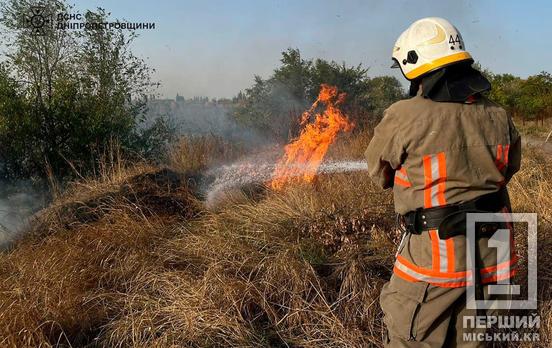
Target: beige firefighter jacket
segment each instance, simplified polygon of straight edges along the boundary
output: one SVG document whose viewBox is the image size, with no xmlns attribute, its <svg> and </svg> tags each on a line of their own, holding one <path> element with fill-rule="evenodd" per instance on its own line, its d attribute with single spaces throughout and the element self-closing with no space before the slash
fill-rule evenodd
<svg viewBox="0 0 552 348">
<path fill-rule="evenodd" d="M 395 208 L 398 213 L 403 214 L 421 207 L 427 208 L 471 200 L 481 195 L 496 191 L 508 182 L 514 173 L 519 170 L 521 155 L 521 143 L 520 136 L 505 110 L 484 98 L 471 104 L 453 103 L 436 103 L 419 95 L 410 99 L 397 102 L 387 109 L 381 122 L 375 129 L 373 137 L 365 153 L 368 163 L 369 173 L 373 180 L 383 188 L 393 187 Z"/>
<path fill-rule="evenodd" d="M 478 196 L 496 191 L 503 187 L 520 168 L 521 148 L 520 137 L 506 111 L 483 97 L 473 103 L 436 103 L 419 95 L 410 99 L 397 102 L 387 109 L 381 122 L 375 129 L 373 138 L 366 151 L 369 172 L 373 180 L 383 188 L 393 187 L 395 210 L 401 214 L 421 208 L 430 208 L 472 200 Z M 441 240 L 437 230 L 431 230 L 426 233 L 407 235 L 399 247 L 394 267 L 394 274 L 405 280 L 424 286 L 430 284 L 441 287 L 460 287 L 473 283 L 475 278 L 470 270 L 466 269 L 466 237 L 461 235 Z M 512 238 L 510 248 L 499 253 L 495 248 L 488 247 L 488 238 L 478 238 L 481 261 L 481 282 L 488 283 L 514 276 L 516 258 Z"/>
</svg>

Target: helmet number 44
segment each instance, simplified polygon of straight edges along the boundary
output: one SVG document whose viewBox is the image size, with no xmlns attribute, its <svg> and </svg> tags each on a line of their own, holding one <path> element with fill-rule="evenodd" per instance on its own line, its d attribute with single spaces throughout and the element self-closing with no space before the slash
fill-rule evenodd
<svg viewBox="0 0 552 348">
<path fill-rule="evenodd" d="M 452 34 L 451 36 L 450 34 L 449 43 L 454 45 L 455 44 L 461 44 L 461 40 L 459 34 L 458 36 L 457 34 L 455 39 Z"/>
</svg>

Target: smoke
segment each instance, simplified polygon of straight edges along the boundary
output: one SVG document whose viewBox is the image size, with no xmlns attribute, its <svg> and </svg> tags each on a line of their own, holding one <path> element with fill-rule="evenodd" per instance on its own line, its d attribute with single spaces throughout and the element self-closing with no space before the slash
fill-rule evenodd
<svg viewBox="0 0 552 348">
<path fill-rule="evenodd" d="M 46 191 L 36 190 L 29 181 L 19 181 L 14 183 L 0 182 L 0 250 L 7 248 L 25 229 L 28 225 L 32 215 L 46 205 L 47 201 L 47 196 Z"/>
<path fill-rule="evenodd" d="M 244 143 L 250 145 L 255 145 L 262 144 L 266 142 L 263 138 L 252 129 L 241 126 L 230 116 L 231 106 L 231 101 L 212 101 L 205 97 L 190 99 L 186 99 L 177 96 L 177 100 L 167 99 L 155 99 L 150 101 L 148 105 L 148 112 L 146 124 L 152 122 L 157 118 L 162 117 L 166 118 L 175 128 L 177 135 L 208 136 L 210 135 L 219 137 L 232 142 Z"/>
</svg>

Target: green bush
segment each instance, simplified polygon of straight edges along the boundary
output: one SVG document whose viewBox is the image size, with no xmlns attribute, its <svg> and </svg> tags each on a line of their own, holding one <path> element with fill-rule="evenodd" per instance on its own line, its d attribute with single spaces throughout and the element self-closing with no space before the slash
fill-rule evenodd
<svg viewBox="0 0 552 348">
<path fill-rule="evenodd" d="M 129 49 L 136 36 L 116 29 L 59 30 L 54 27 L 45 27 L 44 35 L 35 35 L 20 22 L 31 6 L 36 5 L 34 1 L 9 0 L 1 3 L 3 37 L 7 39 L 7 49 L 0 71 L 0 175 L 5 178 L 26 177 L 44 177 L 46 169 L 61 179 L 78 171 L 82 176 L 94 170 L 98 157 L 117 143 L 127 155 L 157 158 L 159 151 L 171 134 L 171 128 L 162 119 L 145 127 L 146 96 L 155 85 L 150 79 L 151 69 Z M 64 2 L 51 0 L 41 3 L 47 13 L 66 13 L 71 10 Z M 87 22 L 107 22 L 109 14 L 99 8 L 97 12 L 87 11 L 83 20 Z"/>
<path fill-rule="evenodd" d="M 525 79 L 509 74 L 495 74 L 487 70 L 484 72 L 491 82 L 492 88 L 488 95 L 490 99 L 496 102 L 504 107 L 514 114 L 519 115 L 525 120 L 535 120 L 542 119 L 552 116 L 552 75 L 544 71 L 536 75 L 529 76 Z"/>
</svg>

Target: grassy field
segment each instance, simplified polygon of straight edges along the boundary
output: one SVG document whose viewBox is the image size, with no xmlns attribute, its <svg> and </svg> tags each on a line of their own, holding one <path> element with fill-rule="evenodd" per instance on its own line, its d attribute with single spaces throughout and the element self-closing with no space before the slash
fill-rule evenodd
<svg viewBox="0 0 552 348">
<path fill-rule="evenodd" d="M 76 182 L 39 216 L 27 235 L 10 250 L 0 254 L 0 346 L 170 347 L 175 346 L 205 347 L 252 346 L 361 347 L 381 345 L 382 325 L 378 297 L 381 286 L 390 276 L 396 240 L 391 193 L 375 189 L 365 172 L 320 176 L 314 184 L 292 185 L 279 193 L 258 187 L 253 195 L 236 191 L 213 209 L 208 209 L 196 193 L 198 179 L 204 169 L 216 162 L 238 157 L 241 151 L 214 139 L 190 140 L 184 138 L 171 154 L 171 161 L 163 168 L 118 162 L 109 166 L 96 179 Z M 525 149 L 523 168 L 510 184 L 513 207 L 517 212 L 537 212 L 539 216 L 539 265 L 550 264 L 552 238 L 552 160 L 536 149 Z M 541 347 L 548 347 L 552 334 L 551 268 L 539 268 L 539 291 L 541 322 Z M 330 151 L 333 158 L 360 158 L 369 138 L 367 132 L 341 139 Z M 517 230 L 522 263 L 525 259 L 523 227 Z"/>
<path fill-rule="evenodd" d="M 524 122 L 520 119 L 516 119 L 516 124 L 518 129 L 522 134 L 534 137 L 542 140 L 546 139 L 548 135 L 552 132 L 552 118 L 547 118 L 547 119 L 535 121 L 533 120 L 528 120 Z M 548 141 L 552 143 L 552 135 Z"/>
</svg>

